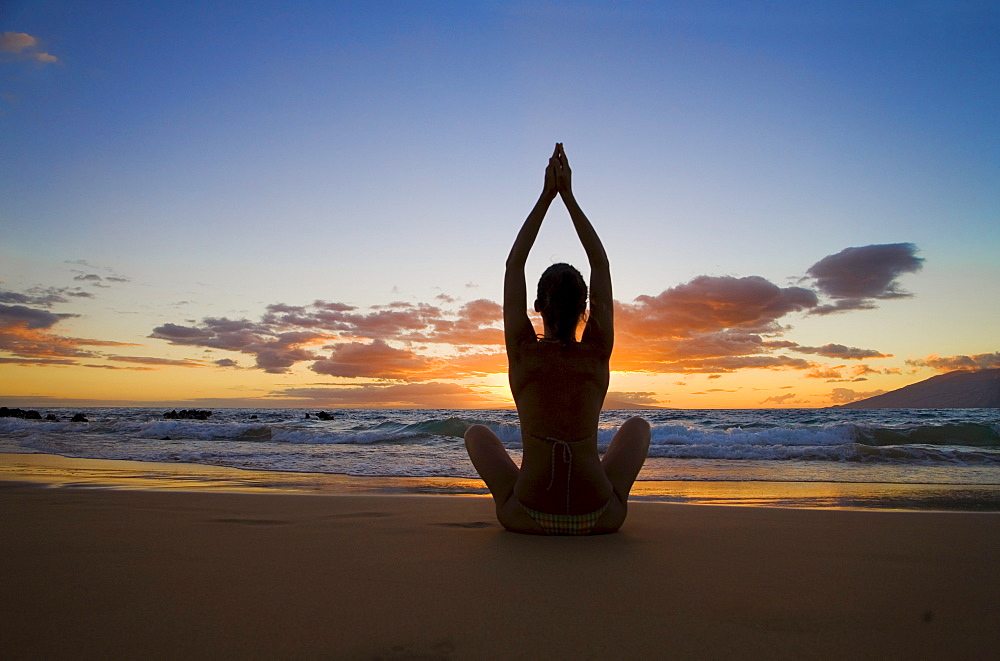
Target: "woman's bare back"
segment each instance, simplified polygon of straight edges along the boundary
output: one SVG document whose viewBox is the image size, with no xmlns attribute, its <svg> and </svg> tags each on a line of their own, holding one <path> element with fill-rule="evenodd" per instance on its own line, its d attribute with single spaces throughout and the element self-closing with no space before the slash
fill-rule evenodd
<svg viewBox="0 0 1000 661">
<path fill-rule="evenodd" d="M 575 514 L 595 511 L 607 503 L 614 492 L 601 465 L 597 447 L 597 432 L 600 412 L 609 382 L 608 358 L 597 347 L 581 342 L 565 343 L 542 339 L 523 343 L 510 358 L 509 380 L 520 418 L 523 454 L 520 471 L 513 495 L 525 506 L 542 511 Z"/>
</svg>

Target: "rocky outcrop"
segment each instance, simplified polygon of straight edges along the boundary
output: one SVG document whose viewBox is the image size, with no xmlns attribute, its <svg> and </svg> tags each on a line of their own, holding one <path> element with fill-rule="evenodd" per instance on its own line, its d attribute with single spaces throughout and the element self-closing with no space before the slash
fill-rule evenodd
<svg viewBox="0 0 1000 661">
<path fill-rule="evenodd" d="M 1000 408 L 1000 368 L 974 371 L 957 371 L 932 377 L 923 381 L 880 395 L 850 403 L 837 408 L 860 409 L 889 408 Z"/>
<path fill-rule="evenodd" d="M 7 417 L 11 417 L 32 420 L 40 420 L 43 418 L 38 411 L 32 410 L 25 410 L 17 408 L 12 409 L 5 407 L 0 407 L 0 418 Z"/>
</svg>

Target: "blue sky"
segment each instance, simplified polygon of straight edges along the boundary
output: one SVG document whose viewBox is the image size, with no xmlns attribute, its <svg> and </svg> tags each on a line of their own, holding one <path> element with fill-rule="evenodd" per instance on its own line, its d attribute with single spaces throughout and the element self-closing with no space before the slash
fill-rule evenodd
<svg viewBox="0 0 1000 661">
<path fill-rule="evenodd" d="M 998 93 L 1000 83 L 1000 10 L 996 3 L 487 2 L 177 3 L 7 2 L 0 16 L 0 33 L 34 38 L 9 37 L 0 51 L 0 152 L 0 202 L 3 290 L 75 286 L 82 271 L 121 278 L 51 311 L 73 315 L 48 328 L 54 334 L 138 344 L 141 355 L 185 361 L 193 349 L 147 336 L 165 322 L 196 327 L 205 317 L 259 320 L 267 305 L 337 301 L 363 308 L 395 302 L 499 300 L 503 258 L 538 189 L 552 142 L 563 141 L 573 166 L 577 195 L 608 246 L 619 301 L 654 295 L 700 276 L 761 276 L 781 288 L 798 283 L 813 264 L 848 247 L 911 243 L 924 260 L 922 270 L 897 274 L 909 298 L 879 299 L 872 309 L 780 319 L 800 345 L 838 343 L 892 353 L 900 370 L 905 359 L 995 353 L 996 304 L 983 294 L 999 285 Z M 554 206 L 529 265 L 529 277 L 552 261 L 584 261 L 559 205 Z M 781 377 L 818 403 L 832 386 L 798 373 L 725 372 L 742 393 Z M 57 386 L 75 365 L 10 364 L 0 369 L 21 378 L 32 369 L 32 395 L 71 397 Z M 661 394 L 659 401 L 687 402 L 668 371 L 620 376 L 625 387 Z M 931 374 L 924 368 L 856 387 L 890 389 Z M 155 390 L 163 372 L 125 375 Z M 301 382 L 317 380 L 304 363 L 294 365 Z M 275 393 L 296 381 L 286 372 L 273 386 Z M 395 336 L 390 346 L 417 351 L 417 345 Z M 179 370 L 195 380 L 214 368 Z"/>
</svg>

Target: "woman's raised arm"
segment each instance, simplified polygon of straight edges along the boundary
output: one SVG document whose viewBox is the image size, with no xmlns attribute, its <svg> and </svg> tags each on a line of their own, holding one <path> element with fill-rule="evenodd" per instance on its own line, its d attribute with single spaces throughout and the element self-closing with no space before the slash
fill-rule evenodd
<svg viewBox="0 0 1000 661">
<path fill-rule="evenodd" d="M 578 236 L 587 255 L 591 271 L 590 278 L 590 313 L 582 340 L 601 343 L 610 356 L 614 341 L 612 285 L 608 257 L 599 236 L 575 199 L 572 190 L 572 173 L 561 143 L 556 145 L 556 166 L 555 170 L 556 186 L 567 208 Z"/>
<path fill-rule="evenodd" d="M 557 192 L 556 185 L 556 155 L 560 147 L 558 145 L 546 169 L 543 190 L 538 200 L 521 227 L 507 258 L 504 283 L 504 327 L 506 344 L 508 353 L 516 349 L 518 342 L 528 338 L 535 338 L 535 332 L 527 313 L 527 299 L 524 269 L 530 250 L 534 243 L 545 215 Z"/>
</svg>

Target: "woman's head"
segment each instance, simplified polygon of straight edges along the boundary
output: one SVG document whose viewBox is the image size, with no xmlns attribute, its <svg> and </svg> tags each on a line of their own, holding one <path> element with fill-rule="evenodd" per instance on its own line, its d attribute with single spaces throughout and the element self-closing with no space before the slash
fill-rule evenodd
<svg viewBox="0 0 1000 661">
<path fill-rule="evenodd" d="M 587 287 L 581 274 L 577 269 L 567 263 L 558 263 L 550 266 L 543 273 L 539 281 L 535 310 L 541 313 L 544 323 L 553 330 L 557 339 L 566 342 L 574 340 L 576 329 L 586 310 Z"/>
</svg>

